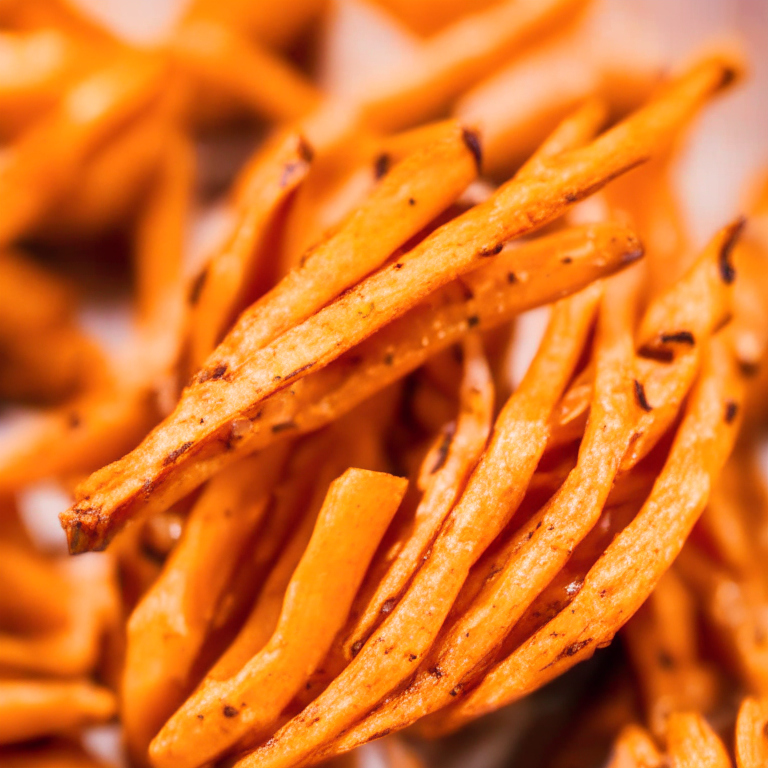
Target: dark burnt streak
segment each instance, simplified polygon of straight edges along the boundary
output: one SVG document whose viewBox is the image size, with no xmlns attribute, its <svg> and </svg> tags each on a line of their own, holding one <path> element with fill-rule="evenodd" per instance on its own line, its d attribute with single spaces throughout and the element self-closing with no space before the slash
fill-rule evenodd
<svg viewBox="0 0 768 768">
<path fill-rule="evenodd" d="M 314 150 L 305 137 L 299 136 L 297 151 L 302 160 L 308 163 L 312 162 L 314 155 Z"/>
<path fill-rule="evenodd" d="M 451 422 L 444 427 L 441 442 L 439 446 L 435 463 L 430 472 L 433 475 L 443 468 L 447 460 L 451 444 L 456 430 L 456 426 L 455 422 Z"/>
<path fill-rule="evenodd" d="M 162 463 L 163 466 L 167 466 L 175 462 L 178 458 L 192 447 L 193 443 L 191 442 L 185 442 L 180 446 L 176 449 L 167 454 Z"/>
<path fill-rule="evenodd" d="M 674 343 L 683 344 L 691 346 L 695 346 L 695 338 L 692 332 L 685 330 L 661 334 L 660 339 L 662 343 Z"/>
<path fill-rule="evenodd" d="M 279 423 L 273 425 L 271 429 L 273 433 L 277 433 L 291 429 L 293 429 L 297 427 L 296 423 L 293 420 Z"/>
<path fill-rule="evenodd" d="M 674 360 L 674 353 L 672 349 L 659 346 L 645 345 L 638 350 L 638 354 L 641 358 L 653 360 L 657 362 L 670 363 Z"/>
<path fill-rule="evenodd" d="M 296 369 L 290 373 L 285 376 L 285 378 L 289 379 L 293 378 L 310 369 L 316 365 L 316 361 L 307 364 Z"/>
<path fill-rule="evenodd" d="M 199 273 L 192 283 L 189 296 L 189 300 L 190 304 L 195 305 L 199 300 L 208 276 L 208 268 L 206 267 Z"/>
<path fill-rule="evenodd" d="M 739 408 L 738 404 L 734 401 L 729 401 L 726 403 L 724 419 L 726 424 L 732 424 L 735 419 L 738 413 Z"/>
<path fill-rule="evenodd" d="M 374 162 L 374 177 L 378 180 L 384 177 L 390 169 L 391 165 L 391 158 L 389 154 L 385 153 L 381 153 L 376 158 Z"/>
<path fill-rule="evenodd" d="M 736 277 L 736 272 L 732 260 L 732 253 L 746 222 L 745 218 L 741 218 L 730 227 L 724 243 L 721 248 L 718 257 L 718 262 L 721 278 L 725 284 L 732 284 Z"/>
<path fill-rule="evenodd" d="M 204 382 L 218 380 L 223 378 L 227 372 L 228 368 L 227 364 L 219 364 L 211 368 L 203 369 L 196 375 L 195 382 L 199 384 Z"/>
<path fill-rule="evenodd" d="M 649 412 L 653 409 L 647 399 L 644 386 L 641 382 L 635 379 L 634 382 L 634 388 L 636 399 L 642 410 Z"/>
<path fill-rule="evenodd" d="M 481 257 L 489 257 L 497 255 L 503 250 L 503 243 L 499 243 L 492 246 L 488 246 L 484 247 L 478 252 Z"/>
</svg>

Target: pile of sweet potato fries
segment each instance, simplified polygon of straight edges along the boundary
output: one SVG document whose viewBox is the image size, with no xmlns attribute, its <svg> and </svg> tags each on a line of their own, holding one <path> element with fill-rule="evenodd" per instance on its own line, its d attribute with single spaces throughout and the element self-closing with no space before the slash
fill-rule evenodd
<svg viewBox="0 0 768 768">
<path fill-rule="evenodd" d="M 0 765 L 75 768 L 101 765 L 80 743 L 85 728 L 117 720 L 130 765 L 169 768 L 365 765 L 357 747 L 380 738 L 380 764 L 395 768 L 427 766 L 427 742 L 532 694 L 593 654 L 606 684 L 582 700 L 576 728 L 537 752 L 541 768 L 719 768 L 768 766 L 768 493 L 756 460 L 767 417 L 768 378 L 761 367 L 768 340 L 768 175 L 757 179 L 739 220 L 715 222 L 702 249 L 686 225 L 671 177 L 680 149 L 700 112 L 749 74 L 738 50 L 713 49 L 662 75 L 651 55 L 600 49 L 593 31 L 601 12 L 585 0 L 381 0 L 378 10 L 412 31 L 418 54 L 353 96 L 327 96 L 306 51 L 332 15 L 322 0 L 194 0 L 166 38 L 152 46 L 129 45 L 63 0 L 0 0 L 0 399 L 36 408 L 0 440 Z M 128 243 L 133 333 L 117 356 L 82 328 L 83 295 L 66 262 L 74 249 L 105 259 L 105 234 L 116 232 Z M 200 142 L 230 133 L 234 124 L 260 137 L 219 203 L 223 231 L 203 259 L 190 260 L 190 231 L 203 203 Z M 74 500 L 59 516 L 71 553 L 108 552 L 74 558 L 45 551 L 29 533 L 18 500 L 39 482 L 56 483 Z M 548 306 L 547 326 L 524 376 L 512 377 L 509 358 L 523 341 L 515 317 Z"/>
</svg>

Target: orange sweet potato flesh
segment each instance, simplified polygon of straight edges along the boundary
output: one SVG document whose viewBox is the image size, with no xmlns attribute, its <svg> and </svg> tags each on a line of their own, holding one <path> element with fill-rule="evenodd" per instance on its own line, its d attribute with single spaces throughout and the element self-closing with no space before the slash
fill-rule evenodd
<svg viewBox="0 0 768 768">
<path fill-rule="evenodd" d="M 531 175 L 505 184 L 488 200 L 437 230 L 391 267 L 379 271 L 307 319 L 282 334 L 232 369 L 223 363 L 207 366 L 185 393 L 176 411 L 146 439 L 136 451 L 91 478 L 78 492 L 79 503 L 61 516 L 73 552 L 106 545 L 110 531 L 128 517 L 141 497 L 146 499 L 145 482 L 155 489 L 182 474 L 188 463 L 220 453 L 234 418 L 257 419 L 263 399 L 324 366 L 458 276 L 477 268 L 506 242 L 536 229 L 564 212 L 568 207 L 635 165 L 670 141 L 676 129 L 688 121 L 705 99 L 733 79 L 733 66 L 720 58 L 705 59 L 668 85 L 658 98 L 584 148 L 558 155 Z"/>
</svg>

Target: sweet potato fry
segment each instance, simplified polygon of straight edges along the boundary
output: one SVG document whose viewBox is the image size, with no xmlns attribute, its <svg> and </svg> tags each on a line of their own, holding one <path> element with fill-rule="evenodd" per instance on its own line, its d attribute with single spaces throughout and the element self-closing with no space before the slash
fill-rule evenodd
<svg viewBox="0 0 768 768">
<path fill-rule="evenodd" d="M 14 144 L 0 174 L 0 190 L 8 202 L 0 214 L 0 243 L 4 244 L 29 230 L 67 188 L 73 174 L 77 173 L 82 163 L 100 147 L 111 132 L 123 125 L 155 99 L 163 82 L 164 69 L 161 61 L 153 55 L 127 54 L 118 58 L 113 65 L 83 78 L 66 93 L 57 109 Z"/>
<path fill-rule="evenodd" d="M 573 18 L 587 4 L 581 0 L 547 0 L 539 3 L 504 2 L 461 19 L 425 42 L 416 62 L 404 66 L 401 73 L 388 72 L 386 79 L 367 96 L 361 108 L 363 122 L 382 130 L 389 131 L 415 124 L 438 114 L 462 91 L 491 71 L 527 42 L 536 39 Z"/>
<path fill-rule="evenodd" d="M 43 744 L 35 743 L 0 749 L 0 759 L 5 768 L 105 768 L 104 764 L 91 756 L 80 746 L 64 741 L 51 743 L 47 742 Z"/>
<path fill-rule="evenodd" d="M 19 681 L 2 680 L 0 684 L 0 744 L 14 743 L 49 735 L 65 733 L 72 729 L 109 720 L 115 714 L 115 700 L 112 692 L 86 682 Z"/>
<path fill-rule="evenodd" d="M 2 540 L 0 544 L 0 584 L 4 585 L 0 593 L 0 621 L 4 630 L 15 632 L 43 632 L 56 630 L 66 625 L 68 617 L 66 601 L 62 600 L 62 590 L 57 588 L 61 581 L 60 574 L 52 562 L 26 547 Z M 34 605 L 34 612 L 28 609 Z"/>
<path fill-rule="evenodd" d="M 526 233 L 558 216 L 573 203 L 640 161 L 669 139 L 669 132 L 688 119 L 704 99 L 732 79 L 732 66 L 717 58 L 704 61 L 668 86 L 658 99 L 586 147 L 556 158 L 534 177 L 511 181 L 486 201 L 436 231 L 391 267 L 381 270 L 302 323 L 289 330 L 232 370 L 212 360 L 185 393 L 177 410 L 130 455 L 96 474 L 78 490 L 78 503 L 60 516 L 73 552 L 105 545 L 111 533 L 147 498 L 141 488 L 147 478 L 157 491 L 190 470 L 189 465 L 219 452 L 234 419 L 256 419 L 263 399 L 318 369 L 402 314 L 452 279 L 479 266 L 505 242 Z M 200 404 L 207 401 L 206 412 L 200 425 Z"/>
<path fill-rule="evenodd" d="M 713 709 L 718 691 L 714 671 L 705 666 L 699 657 L 695 603 L 674 569 L 670 569 L 661 579 L 650 596 L 623 629 L 623 639 L 635 671 L 643 696 L 647 722 L 652 732 L 660 739 L 664 739 L 669 714 L 676 711 L 696 711 L 707 713 Z"/>
<path fill-rule="evenodd" d="M 523 525 L 499 557 L 478 595 L 435 644 L 406 688 L 377 709 L 361 724 L 345 733 L 336 749 L 345 751 L 376 737 L 380 733 L 399 729 L 450 702 L 477 674 L 487 656 L 493 652 L 538 594 L 561 569 L 573 550 L 598 520 L 627 446 L 639 409 L 635 402 L 633 387 L 634 377 L 632 332 L 638 274 L 627 273 L 614 279 L 607 289 L 598 321 L 596 393 L 577 465 L 561 488 L 542 510 Z"/>
<path fill-rule="evenodd" d="M 474 690 L 456 704 L 433 717 L 432 728 L 452 729 L 472 718 L 503 705 L 538 687 L 611 641 L 615 633 L 634 613 L 679 552 L 686 537 L 706 504 L 711 486 L 725 462 L 734 442 L 737 418 L 726 418 L 731 402 L 738 411 L 743 385 L 736 372 L 732 352 L 720 337 L 710 342 L 705 368 L 689 403 L 666 464 L 656 482 L 652 493 L 635 519 L 615 539 L 588 574 L 568 609 L 560 613 L 525 642 L 505 660 L 497 664 Z"/>
<path fill-rule="evenodd" d="M 182 73 L 204 87 L 215 91 L 218 96 L 229 96 L 256 114 L 275 121 L 292 120 L 300 118 L 318 105 L 320 95 L 313 85 L 287 62 L 254 40 L 247 40 L 238 29 L 208 20 L 197 20 L 184 23 L 173 34 L 170 46 L 172 59 Z"/>
<path fill-rule="evenodd" d="M 194 148 L 188 139 L 173 129 L 169 129 L 164 153 L 140 212 L 135 235 L 135 275 L 142 372 L 140 377 L 162 389 L 162 382 L 170 376 L 178 361 L 185 317 L 186 283 L 184 277 L 185 235 L 192 202 L 195 167 Z"/>
<path fill-rule="evenodd" d="M 741 578 L 735 577 L 719 566 L 689 542 L 680 554 L 676 566 L 683 579 L 701 603 L 707 622 L 715 631 L 727 658 L 737 675 L 748 689 L 762 695 L 768 692 L 768 651 L 765 640 L 768 630 L 766 611 L 768 596 L 765 584 L 758 579 Z"/>
<path fill-rule="evenodd" d="M 320 0 L 287 0 L 281 4 L 269 3 L 253 3 L 248 0 L 193 0 L 186 10 L 184 20 L 212 19 L 234 29 L 243 31 L 248 35 L 271 45 L 281 46 L 288 42 L 319 10 L 322 4 Z"/>
<path fill-rule="evenodd" d="M 700 768 L 705 765 L 709 768 L 732 768 L 732 764 L 723 744 L 703 717 L 695 713 L 678 712 L 670 714 L 667 741 L 670 764 L 676 768 Z"/>
<path fill-rule="evenodd" d="M 491 429 L 494 395 L 492 379 L 478 339 L 470 335 L 464 343 L 464 371 L 460 396 L 460 413 L 451 431 L 442 433 L 438 439 L 437 451 L 428 453 L 421 470 L 425 485 L 424 494 L 409 524 L 402 532 L 400 538 L 391 545 L 396 554 L 392 560 L 374 564 L 372 579 L 376 585 L 374 594 L 365 598 L 365 607 L 344 642 L 344 653 L 347 659 L 352 658 L 387 612 L 386 606 L 390 606 L 397 602 L 447 515 L 458 498 L 469 474 L 473 470 L 483 451 Z"/>
<path fill-rule="evenodd" d="M 153 109 L 118 132 L 90 158 L 56 205 L 48 209 L 39 226 L 44 235 L 53 238 L 97 235 L 122 222 L 132 213 L 155 169 L 163 163 L 161 159 L 171 134 L 168 116 L 162 108 Z M 115 184 L 115 179 L 120 179 L 120 184 Z"/>
<path fill-rule="evenodd" d="M 190 365 L 196 372 L 219 342 L 230 324 L 244 307 L 248 299 L 266 234 L 280 208 L 306 177 L 311 159 L 311 153 L 301 136 L 292 133 L 258 153 L 258 164 L 248 167 L 247 186 L 251 192 L 244 193 L 235 230 L 227 243 L 208 263 L 196 284 L 199 288 L 191 296 L 192 308 L 190 322 Z"/>
<path fill-rule="evenodd" d="M 20 252 L 5 251 L 0 254 L 0 397 L 57 401 L 101 380 L 104 375 L 104 364 L 98 347 L 76 326 L 76 299 L 72 287 L 50 272 L 38 266 Z"/>
<path fill-rule="evenodd" d="M 766 727 L 768 723 L 768 708 L 764 700 L 748 697 L 743 701 L 739 710 L 736 725 L 736 737 L 735 741 L 736 763 L 737 768 L 760 768 L 768 763 L 768 735 L 766 735 Z"/>
<path fill-rule="evenodd" d="M 471 567 L 515 513 L 546 444 L 548 415 L 573 372 L 590 328 L 602 286 L 594 286 L 558 305 L 541 347 L 521 385 L 506 404 L 497 420 L 489 446 L 471 476 L 459 501 L 452 510 L 405 594 L 347 667 L 311 705 L 277 732 L 268 742 L 237 763 L 240 768 L 251 765 L 286 766 L 311 757 L 373 707 L 384 696 L 412 674 L 434 640 Z M 424 614 L 425 600 L 431 608 Z"/>
<path fill-rule="evenodd" d="M 71 677 L 87 674 L 96 668 L 106 634 L 120 617 L 113 561 L 109 558 L 88 558 L 79 563 L 70 561 L 59 566 L 56 600 L 64 604 L 68 617 L 63 625 L 42 633 L 0 634 L 0 673 L 16 675 L 21 673 L 52 676 Z M 3 582 L 4 589 L 11 585 L 7 582 Z"/>
<path fill-rule="evenodd" d="M 274 633 L 266 645 L 230 679 L 207 678 L 201 687 L 169 721 L 152 744 L 151 752 L 153 764 L 161 768 L 168 766 L 197 766 L 215 758 L 246 737 L 250 740 L 258 739 L 274 725 L 282 711 L 323 658 L 343 623 L 372 556 L 400 502 L 407 486 L 406 480 L 381 473 L 350 469 L 331 485 L 310 541 L 287 589 L 282 611 Z M 216 739 L 208 728 L 201 730 L 195 727 L 200 714 L 216 727 Z M 334 559 L 329 568 L 326 557 L 331 546 L 334 552 Z"/>
<path fill-rule="evenodd" d="M 374 139 L 363 134 L 319 156 L 289 215 L 281 255 L 281 275 L 300 265 L 306 253 L 334 235 L 365 199 L 362 206 L 369 210 L 377 203 L 383 206 L 399 201 L 408 203 L 408 209 L 398 211 L 393 221 L 402 218 L 397 227 L 410 227 L 410 233 L 398 245 L 414 236 L 454 202 L 477 175 L 476 163 L 471 162 L 460 124 L 453 120 L 446 120 L 384 139 Z M 385 176 L 393 174 L 385 187 L 371 198 L 372 192 Z M 371 223 L 386 233 L 382 218 Z M 382 207 L 378 216 L 386 215 L 387 207 Z"/>
<path fill-rule="evenodd" d="M 612 754 L 606 768 L 662 768 L 664 760 L 649 734 L 637 725 L 628 725 L 620 733 L 614 745 Z"/>
<path fill-rule="evenodd" d="M 0 454 L 0 491 L 15 491 L 28 484 L 46 477 L 59 477 L 69 473 L 86 472 L 135 445 L 157 419 L 153 393 L 143 386 L 120 387 L 112 385 L 86 393 L 64 405 L 25 417 L 9 429 L 3 439 Z"/>
<path fill-rule="evenodd" d="M 416 368 L 430 356 L 459 340 L 472 328 L 490 328 L 509 319 L 520 312 L 566 295 L 637 260 L 643 254 L 640 245 L 632 233 L 614 225 L 595 225 L 574 229 L 522 244 L 503 254 L 498 260 L 433 296 L 428 304 L 414 309 L 326 368 L 302 382 L 307 389 L 291 388 L 297 395 L 279 393 L 266 401 L 260 419 L 253 423 L 251 434 L 239 440 L 230 439 L 231 450 L 199 464 L 194 473 L 185 473 L 184 484 L 176 483 L 171 488 L 173 496 L 155 495 L 156 510 L 165 508 L 201 483 L 238 455 L 247 454 L 294 433 L 315 429 L 345 413 L 355 405 Z"/>
<path fill-rule="evenodd" d="M 725 280 L 720 269 L 724 252 L 727 256 L 739 237 L 743 225 L 738 221 L 719 231 L 685 275 L 649 305 L 640 324 L 638 344 L 640 357 L 636 362 L 637 376 L 647 408 L 638 421 L 633 442 L 622 463 L 622 472 L 630 471 L 652 449 L 674 421 L 700 367 L 700 350 L 710 336 L 728 320 L 732 307 L 734 274 Z M 580 421 L 586 410 L 591 390 L 587 370 L 584 377 L 574 382 L 557 411 L 553 427 L 553 446 L 561 445 L 579 434 Z"/>
<path fill-rule="evenodd" d="M 193 664 L 203 644 L 217 605 L 237 564 L 240 548 L 244 547 L 265 513 L 274 479 L 286 456 L 282 447 L 238 462 L 211 481 L 195 504 L 180 541 L 157 580 L 133 612 L 128 624 L 127 652 L 121 695 L 121 711 L 128 747 L 136 762 L 146 762 L 146 751 L 151 739 L 194 686 L 195 680 L 189 678 Z"/>
</svg>

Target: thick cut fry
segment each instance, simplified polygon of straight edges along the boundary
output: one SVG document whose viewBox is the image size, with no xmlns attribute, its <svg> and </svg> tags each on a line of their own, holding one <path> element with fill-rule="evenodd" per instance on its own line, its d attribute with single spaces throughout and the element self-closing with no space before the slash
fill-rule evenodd
<svg viewBox="0 0 768 768">
<path fill-rule="evenodd" d="M 750 697 L 742 702 L 736 722 L 736 736 L 735 741 L 736 763 L 737 768 L 760 768 L 768 764 L 768 735 L 766 731 L 768 724 L 768 706 L 765 701 Z"/>
<path fill-rule="evenodd" d="M 654 484 L 652 493 L 637 516 L 615 539 L 588 573 L 580 590 L 568 607 L 533 635 L 506 659 L 495 666 L 475 689 L 455 705 L 434 716 L 432 727 L 442 730 L 452 729 L 472 718 L 502 706 L 539 687 L 579 661 L 592 655 L 596 648 L 609 643 L 617 631 L 640 606 L 681 549 L 686 537 L 706 504 L 711 487 L 732 448 L 736 433 L 737 418 L 727 418 L 730 403 L 737 409 L 744 393 L 731 352 L 721 338 L 710 342 L 705 368 L 688 406 L 665 467 Z"/>
<path fill-rule="evenodd" d="M 670 715 L 667 740 L 670 768 L 729 768 L 733 767 L 723 744 L 702 716 L 694 713 L 677 712 Z"/>
<path fill-rule="evenodd" d="M 198 766 L 213 760 L 242 739 L 257 740 L 274 726 L 281 712 L 321 661 L 343 623 L 370 561 L 406 490 L 407 480 L 380 473 L 350 469 L 331 485 L 312 537 L 288 587 L 277 628 L 267 644 L 234 677 L 223 680 L 207 679 L 202 686 L 169 721 L 152 744 L 152 763 L 159 768 Z M 200 713 L 206 721 L 206 729 L 196 728 Z M 327 554 L 333 548 L 333 562 L 327 563 Z"/>
<path fill-rule="evenodd" d="M 209 21 L 196 21 L 183 24 L 173 35 L 170 48 L 173 59 L 180 69 L 207 88 L 215 89 L 216 93 L 230 96 L 258 115 L 277 121 L 298 119 L 315 108 L 319 101 L 319 94 L 312 85 L 286 61 L 275 55 L 255 41 L 248 41 L 239 34 L 239 30 Z"/>
<path fill-rule="evenodd" d="M 494 565 L 479 594 L 468 608 L 444 633 L 421 664 L 413 680 L 404 690 L 382 705 L 360 725 L 345 734 L 335 749 L 345 751 L 376 737 L 380 733 L 402 728 L 450 702 L 476 675 L 486 658 L 495 650 L 539 593 L 561 569 L 573 551 L 599 519 L 630 438 L 639 409 L 634 400 L 634 374 L 632 332 L 638 274 L 627 273 L 616 278 L 607 290 L 598 323 L 596 394 L 576 467 L 550 502 L 520 529 Z M 488 487 L 496 487 L 499 481 L 488 478 Z"/>
<path fill-rule="evenodd" d="M 613 748 L 612 754 L 606 768 L 662 768 L 664 760 L 655 745 L 650 735 L 637 725 L 630 725 L 625 727 L 619 735 Z"/>
<path fill-rule="evenodd" d="M 0 744 L 7 744 L 62 733 L 88 725 L 107 721 L 115 712 L 115 700 L 113 694 L 106 689 L 83 682 L 14 681 L 4 680 L 0 682 Z"/>
<path fill-rule="evenodd" d="M 386 607 L 398 601 L 446 516 L 458 498 L 470 473 L 474 469 L 486 444 L 491 429 L 494 395 L 492 379 L 478 339 L 470 335 L 464 345 L 464 374 L 461 386 L 459 415 L 451 430 L 443 432 L 438 439 L 437 450 L 429 452 L 421 469 L 425 484 L 424 494 L 411 520 L 390 548 L 395 554 L 393 558 L 374 565 L 370 578 L 376 584 L 374 594 L 365 597 L 365 607 L 344 642 L 344 653 L 347 659 L 352 658 L 387 612 Z"/>
<path fill-rule="evenodd" d="M 127 654 L 123 676 L 121 710 L 127 744 L 134 760 L 145 764 L 148 745 L 164 723 L 194 686 L 195 680 L 190 678 L 193 665 L 201 649 L 217 606 L 241 555 L 266 510 L 274 477 L 279 472 L 285 456 L 285 450 L 274 450 L 236 463 L 208 485 L 196 503 L 177 547 L 166 564 L 161 575 L 133 612 L 128 624 Z"/>
<path fill-rule="evenodd" d="M 312 154 L 300 135 L 292 133 L 278 143 L 259 153 L 259 163 L 248 169 L 247 184 L 250 190 L 239 207 L 239 220 L 231 237 L 222 250 L 214 255 L 199 278 L 199 288 L 191 298 L 193 306 L 190 321 L 190 365 L 195 371 L 200 368 L 248 300 L 266 234 L 276 215 L 287 199 L 303 181 L 309 169 Z"/>
<path fill-rule="evenodd" d="M 448 516 L 423 563 L 401 600 L 394 606 L 381 627 L 376 630 L 349 665 L 318 698 L 260 748 L 238 762 L 237 766 L 288 766 L 311 757 L 373 707 L 384 696 L 413 673 L 431 645 L 466 578 L 469 569 L 515 513 L 545 446 L 549 413 L 569 380 L 582 350 L 603 287 L 596 285 L 558 305 L 541 347 L 521 385 L 502 410 L 486 452 L 468 482 L 460 500 Z M 424 604 L 431 606 L 426 614 Z"/>
</svg>

